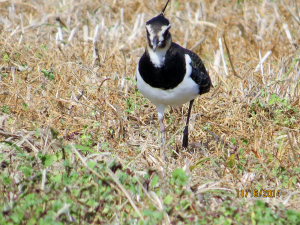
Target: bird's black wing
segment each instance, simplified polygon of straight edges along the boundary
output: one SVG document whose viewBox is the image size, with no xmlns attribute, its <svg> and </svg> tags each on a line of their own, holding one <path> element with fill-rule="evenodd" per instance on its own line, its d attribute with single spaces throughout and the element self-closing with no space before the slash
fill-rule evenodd
<svg viewBox="0 0 300 225">
<path fill-rule="evenodd" d="M 199 86 L 199 95 L 209 92 L 211 86 L 212 86 L 210 77 L 202 61 L 199 56 L 195 53 L 187 49 L 184 49 L 184 53 L 189 55 L 191 59 L 192 63 L 191 61 L 192 70 L 191 77 Z"/>
</svg>

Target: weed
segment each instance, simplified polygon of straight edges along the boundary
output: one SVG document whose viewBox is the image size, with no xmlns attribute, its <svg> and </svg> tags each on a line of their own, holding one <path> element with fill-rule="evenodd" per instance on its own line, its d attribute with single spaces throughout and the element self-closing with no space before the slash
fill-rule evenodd
<svg viewBox="0 0 300 225">
<path fill-rule="evenodd" d="M 3 105 L 1 109 L 2 112 L 6 114 L 10 114 L 9 106 L 7 105 Z"/>
<path fill-rule="evenodd" d="M 55 75 L 54 75 L 53 71 L 47 71 L 46 69 L 42 69 L 42 71 L 41 71 L 44 75 L 44 76 L 50 80 L 54 80 L 55 79 Z"/>
</svg>

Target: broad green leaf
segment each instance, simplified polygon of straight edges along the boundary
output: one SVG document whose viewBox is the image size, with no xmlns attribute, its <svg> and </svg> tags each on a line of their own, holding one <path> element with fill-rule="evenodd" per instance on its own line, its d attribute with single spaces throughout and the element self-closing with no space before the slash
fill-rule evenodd
<svg viewBox="0 0 300 225">
<path fill-rule="evenodd" d="M 158 183 L 159 177 L 156 175 L 152 178 L 151 183 L 151 187 L 153 187 Z"/>
<path fill-rule="evenodd" d="M 9 177 L 3 174 L 1 177 L 2 180 L 4 185 L 10 185 L 12 181 L 11 180 Z"/>
<path fill-rule="evenodd" d="M 93 153 L 94 151 L 90 148 L 85 146 L 79 145 L 74 145 L 75 148 L 81 150 Z"/>
<path fill-rule="evenodd" d="M 91 169 L 93 169 L 95 167 L 96 163 L 97 162 L 90 161 L 88 162 L 87 163 L 88 167 Z"/>
<path fill-rule="evenodd" d="M 168 195 L 164 198 L 163 203 L 167 205 L 168 205 L 172 202 L 173 198 L 171 195 Z"/>
</svg>

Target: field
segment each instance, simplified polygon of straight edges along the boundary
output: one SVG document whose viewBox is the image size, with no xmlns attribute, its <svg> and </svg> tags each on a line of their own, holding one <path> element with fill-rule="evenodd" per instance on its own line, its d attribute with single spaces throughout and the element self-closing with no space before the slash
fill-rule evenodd
<svg viewBox="0 0 300 225">
<path fill-rule="evenodd" d="M 187 150 L 181 148 L 182 133 L 187 113 L 188 103 L 181 108 L 169 108 L 164 118 L 167 128 L 166 161 L 160 157 L 160 140 L 159 123 L 155 106 L 142 96 L 136 87 L 135 78 L 136 65 L 146 47 L 145 22 L 160 13 L 166 1 L 109 0 L 89 1 L 85 0 L 67 1 L 50 0 L 14 1 L 0 0 L 0 224 L 251 224 L 300 224 L 300 85 L 300 12 L 300 3 L 295 0 L 255 0 L 251 1 L 193 0 L 171 0 L 164 14 L 172 24 L 171 32 L 173 41 L 197 53 L 202 59 L 210 75 L 214 88 L 207 94 L 199 96 L 195 102 L 190 123 L 190 144 Z"/>
</svg>

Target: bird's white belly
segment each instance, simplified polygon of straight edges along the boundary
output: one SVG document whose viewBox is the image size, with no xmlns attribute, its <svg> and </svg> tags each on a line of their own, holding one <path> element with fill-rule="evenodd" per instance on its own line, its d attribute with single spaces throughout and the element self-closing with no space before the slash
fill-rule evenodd
<svg viewBox="0 0 300 225">
<path fill-rule="evenodd" d="M 193 99 L 197 97 L 199 94 L 199 86 L 192 80 L 190 76 L 186 76 L 183 80 L 178 86 L 173 89 L 163 90 L 159 88 L 154 88 L 152 87 L 144 81 L 140 75 L 138 69 L 137 71 L 137 86 L 141 93 L 154 104 L 157 106 L 158 105 L 165 105 L 178 106 L 188 102 Z"/>
</svg>

